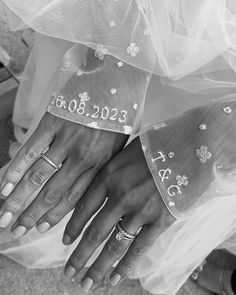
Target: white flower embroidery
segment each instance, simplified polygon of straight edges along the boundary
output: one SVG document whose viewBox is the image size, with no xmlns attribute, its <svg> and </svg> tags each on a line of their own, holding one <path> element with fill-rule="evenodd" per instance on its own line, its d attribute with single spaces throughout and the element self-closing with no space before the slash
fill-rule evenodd
<svg viewBox="0 0 236 295">
<path fill-rule="evenodd" d="M 127 126 L 123 126 L 124 132 L 126 134 L 131 134 L 132 132 L 132 127 L 130 126 L 125 125 Z"/>
<path fill-rule="evenodd" d="M 189 182 L 188 181 L 188 177 L 186 175 L 180 176 L 182 175 L 177 175 L 176 178 L 178 186 L 182 187 L 183 185 L 186 186 L 187 186 Z"/>
<path fill-rule="evenodd" d="M 201 149 L 196 149 L 196 155 L 199 159 L 201 163 L 206 163 L 207 160 L 211 159 L 211 155 L 212 156 L 210 152 L 209 153 L 208 148 L 207 146 L 203 146 L 203 145 L 199 148 Z"/>
<path fill-rule="evenodd" d="M 78 95 L 81 100 L 86 101 L 90 100 L 90 96 L 89 98 L 88 92 L 82 92 L 84 93 L 79 93 L 79 95 Z"/>
<path fill-rule="evenodd" d="M 131 55 L 133 57 L 134 57 L 138 54 L 140 50 L 139 47 L 136 46 L 136 43 L 131 43 L 127 49 L 127 53 Z"/>
<path fill-rule="evenodd" d="M 101 60 L 105 59 L 104 58 L 104 55 L 108 54 L 108 50 L 102 45 L 98 45 L 96 50 L 94 54 L 95 56 L 96 57 L 100 59 Z"/>
<path fill-rule="evenodd" d="M 121 67 L 119 68 L 123 67 L 123 63 L 124 62 L 120 61 L 117 63 L 118 67 Z"/>
<path fill-rule="evenodd" d="M 86 125 L 91 128 L 98 129 L 99 127 L 98 128 L 98 123 L 97 122 L 93 122 Z"/>
<path fill-rule="evenodd" d="M 111 28 L 115 27 L 116 25 L 115 21 L 110 21 L 109 25 L 110 25 Z"/>
<path fill-rule="evenodd" d="M 110 93 L 113 95 L 117 93 L 117 89 L 116 88 L 112 88 L 111 90 L 110 88 Z"/>
<path fill-rule="evenodd" d="M 205 124 L 200 124 L 199 127 L 199 129 L 203 131 L 207 129 L 207 125 Z"/>
<path fill-rule="evenodd" d="M 169 208 L 170 207 L 174 207 L 175 205 L 175 203 L 171 201 L 168 203 Z"/>
<path fill-rule="evenodd" d="M 66 73 L 68 71 L 70 64 L 70 62 L 68 61 L 63 61 L 60 68 L 60 71 Z"/>
</svg>

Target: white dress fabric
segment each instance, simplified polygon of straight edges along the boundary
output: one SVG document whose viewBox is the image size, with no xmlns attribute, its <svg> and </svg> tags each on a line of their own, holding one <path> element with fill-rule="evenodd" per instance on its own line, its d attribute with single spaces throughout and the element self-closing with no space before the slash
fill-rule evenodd
<svg viewBox="0 0 236 295">
<path fill-rule="evenodd" d="M 103 46 L 108 54 L 133 67 L 152 74 L 152 78 L 148 86 L 142 119 L 143 143 L 147 147 L 146 156 L 158 188 L 161 190 L 155 172 L 158 168 L 150 165 L 156 151 L 151 148 L 157 143 L 158 133 L 171 139 L 173 144 L 184 137 L 180 129 L 178 138 L 171 138 L 172 125 L 177 125 L 182 116 L 172 119 L 188 110 L 211 103 L 231 103 L 236 97 L 236 2 L 230 0 L 102 0 L 3 0 L 10 10 L 9 14 L 13 29 L 29 26 L 39 33 L 27 64 L 17 98 L 13 118 L 16 136 L 22 144 L 36 127 L 40 119 L 46 110 L 60 75 L 61 62 L 71 48 L 81 43 L 96 50 L 98 46 Z M 206 189 L 198 195 L 194 194 L 196 201 L 179 215 L 169 210 L 178 217 L 174 224 L 163 232 L 143 260 L 135 275 L 140 278 L 144 288 L 155 294 L 175 294 L 191 273 L 212 250 L 219 246 L 224 247 L 236 254 L 236 241 L 233 236 L 236 231 L 236 187 L 233 181 L 227 181 L 221 173 L 215 173 L 213 182 L 210 174 L 206 174 L 206 169 L 202 167 L 194 180 L 197 184 L 198 176 L 205 175 Z M 8 230 L 0 232 L 0 252 L 29 267 L 54 267 L 63 265 L 78 242 L 69 247 L 63 246 L 61 239 L 68 215 L 63 221 L 47 233 L 42 235 L 33 230 L 19 241 L 12 241 Z M 233 135 L 234 127 L 232 120 L 230 127 L 226 129 L 230 146 L 228 158 L 224 159 L 230 173 L 234 173 Z M 223 131 L 213 124 L 206 132 L 219 135 Z M 183 163 L 176 150 L 170 150 L 176 154 L 176 166 L 182 167 Z M 154 132 L 148 131 L 153 124 L 157 126 L 168 126 L 163 128 L 155 127 Z M 189 119 L 186 124 L 191 127 L 196 123 Z M 22 127 L 30 130 L 25 134 L 20 131 Z M 219 144 L 217 155 L 224 153 Z M 192 153 L 186 160 L 191 163 Z M 183 141 L 182 145 L 188 147 L 188 142 Z M 192 195 L 188 193 L 187 197 L 191 199 Z M 231 104 L 232 112 L 235 104 Z M 202 113 L 207 108 L 202 107 Z M 163 200 L 166 195 L 162 192 Z"/>
</svg>

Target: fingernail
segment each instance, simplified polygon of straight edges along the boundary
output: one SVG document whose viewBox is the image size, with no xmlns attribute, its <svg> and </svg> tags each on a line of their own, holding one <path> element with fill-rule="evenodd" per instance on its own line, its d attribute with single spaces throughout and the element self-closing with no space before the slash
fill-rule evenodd
<svg viewBox="0 0 236 295">
<path fill-rule="evenodd" d="M 2 195 L 5 195 L 3 196 L 8 197 L 13 190 L 14 186 L 13 183 L 7 183 L 4 187 L 2 191 Z"/>
<path fill-rule="evenodd" d="M 64 272 L 65 276 L 70 278 L 74 276 L 76 272 L 75 268 L 70 265 L 66 267 Z"/>
<path fill-rule="evenodd" d="M 10 212 L 5 212 L 0 218 L 0 227 L 3 227 L 4 228 L 8 226 L 11 222 L 13 218 L 13 214 Z"/>
<path fill-rule="evenodd" d="M 11 233 L 11 234 L 14 239 L 18 239 L 20 238 L 26 233 L 27 229 L 27 228 L 23 226 L 19 226 L 15 228 Z"/>
<path fill-rule="evenodd" d="M 44 232 L 48 231 L 51 226 L 48 222 L 43 222 L 37 226 L 37 228 L 38 232 L 42 233 L 46 233 Z"/>
<path fill-rule="evenodd" d="M 66 234 L 64 235 L 62 240 L 64 245 L 68 245 L 71 244 L 72 239 L 71 238 L 69 235 Z"/>
<path fill-rule="evenodd" d="M 121 275 L 117 273 L 113 275 L 110 279 L 111 284 L 114 286 L 116 286 L 121 279 Z"/>
<path fill-rule="evenodd" d="M 88 292 L 93 285 L 93 280 L 90 278 L 88 277 L 84 279 L 81 283 L 81 287 L 83 291 Z"/>
</svg>

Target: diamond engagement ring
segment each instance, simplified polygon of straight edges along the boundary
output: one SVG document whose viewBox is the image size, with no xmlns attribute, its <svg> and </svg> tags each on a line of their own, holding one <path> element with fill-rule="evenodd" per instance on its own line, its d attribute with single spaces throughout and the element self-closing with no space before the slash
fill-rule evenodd
<svg viewBox="0 0 236 295">
<path fill-rule="evenodd" d="M 115 235 L 116 240 L 121 241 L 122 239 L 126 240 L 131 241 L 135 239 L 136 235 L 129 234 L 129 233 L 125 231 L 121 225 L 121 221 L 119 221 L 116 226 L 116 231 L 117 229 L 116 237 Z"/>
<path fill-rule="evenodd" d="M 49 164 L 57 171 L 58 170 L 61 168 L 62 164 L 56 165 L 58 164 L 56 164 L 44 154 L 41 154 L 41 157 Z"/>
</svg>

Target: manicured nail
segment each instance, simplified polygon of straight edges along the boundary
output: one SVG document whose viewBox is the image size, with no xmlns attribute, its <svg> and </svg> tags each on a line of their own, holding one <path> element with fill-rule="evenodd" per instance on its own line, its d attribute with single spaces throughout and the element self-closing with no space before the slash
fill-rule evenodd
<svg viewBox="0 0 236 295">
<path fill-rule="evenodd" d="M 46 233 L 44 232 L 48 231 L 51 226 L 48 222 L 43 222 L 37 226 L 37 228 L 38 232 L 42 233 Z"/>
<path fill-rule="evenodd" d="M 93 281 L 91 278 L 88 277 L 84 279 L 81 283 L 81 285 L 80 285 L 83 291 L 88 292 L 93 285 L 94 282 Z"/>
<path fill-rule="evenodd" d="M 27 228 L 23 226 L 19 226 L 15 228 L 11 233 L 11 234 L 14 239 L 18 239 L 20 238 L 26 233 L 27 229 Z"/>
<path fill-rule="evenodd" d="M 2 195 L 5 195 L 3 196 L 8 197 L 11 193 L 12 192 L 14 187 L 13 183 L 7 183 L 4 187 L 2 191 Z"/>
<path fill-rule="evenodd" d="M 113 275 L 110 279 L 111 284 L 114 286 L 116 286 L 119 282 L 121 279 L 121 275 L 117 273 Z"/>
<path fill-rule="evenodd" d="M 70 265 L 66 267 L 64 272 L 65 276 L 71 278 L 75 275 L 76 271 L 76 269 Z"/>
<path fill-rule="evenodd" d="M 64 245 L 68 245 L 71 244 L 72 239 L 71 238 L 69 235 L 66 234 L 64 235 L 62 240 Z"/>
<path fill-rule="evenodd" d="M 0 218 L 0 227 L 3 227 L 4 228 L 8 226 L 11 222 L 13 218 L 13 214 L 10 212 L 5 212 Z"/>
</svg>

